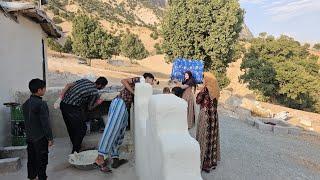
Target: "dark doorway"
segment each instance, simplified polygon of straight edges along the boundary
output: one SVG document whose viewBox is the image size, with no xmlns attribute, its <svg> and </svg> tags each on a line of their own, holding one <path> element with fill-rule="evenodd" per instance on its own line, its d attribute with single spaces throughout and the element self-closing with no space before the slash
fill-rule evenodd
<svg viewBox="0 0 320 180">
<path fill-rule="evenodd" d="M 45 46 L 43 38 L 42 40 L 42 67 L 43 77 L 43 81 L 47 82 L 46 81 L 46 67 L 45 52 Z"/>
</svg>

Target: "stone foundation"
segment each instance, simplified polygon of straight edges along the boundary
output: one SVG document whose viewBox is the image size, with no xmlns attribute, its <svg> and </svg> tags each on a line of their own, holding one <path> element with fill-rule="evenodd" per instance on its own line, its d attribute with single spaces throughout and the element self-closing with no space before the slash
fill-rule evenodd
<svg viewBox="0 0 320 180">
<path fill-rule="evenodd" d="M 18 171 L 21 167 L 21 162 L 20 158 L 7 158 L 5 159 L 0 159 L 0 173 L 5 173 L 14 172 Z"/>
</svg>

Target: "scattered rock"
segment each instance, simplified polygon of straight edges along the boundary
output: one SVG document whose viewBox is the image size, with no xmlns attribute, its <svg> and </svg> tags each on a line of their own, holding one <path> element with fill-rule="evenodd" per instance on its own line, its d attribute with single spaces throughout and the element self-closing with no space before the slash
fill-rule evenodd
<svg viewBox="0 0 320 180">
<path fill-rule="evenodd" d="M 276 114 L 275 114 L 274 118 L 280 120 L 288 120 L 289 114 L 289 112 L 285 111 L 281 111 L 283 112 L 280 112 Z"/>
<path fill-rule="evenodd" d="M 312 126 L 312 122 L 309 120 L 305 119 L 301 119 L 300 121 L 300 125 L 301 124 L 305 126 L 311 127 Z"/>
</svg>

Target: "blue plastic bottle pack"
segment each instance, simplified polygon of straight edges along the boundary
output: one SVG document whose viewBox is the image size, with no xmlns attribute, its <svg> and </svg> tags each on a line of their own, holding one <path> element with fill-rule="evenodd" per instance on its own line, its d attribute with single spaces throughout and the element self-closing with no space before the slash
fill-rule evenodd
<svg viewBox="0 0 320 180">
<path fill-rule="evenodd" d="M 202 60 L 190 60 L 182 58 L 177 58 L 174 62 L 173 64 L 171 76 L 171 80 L 177 80 L 181 82 L 184 80 L 184 75 L 186 71 L 191 71 L 195 79 L 197 84 L 201 84 L 203 81 L 204 63 Z"/>
</svg>

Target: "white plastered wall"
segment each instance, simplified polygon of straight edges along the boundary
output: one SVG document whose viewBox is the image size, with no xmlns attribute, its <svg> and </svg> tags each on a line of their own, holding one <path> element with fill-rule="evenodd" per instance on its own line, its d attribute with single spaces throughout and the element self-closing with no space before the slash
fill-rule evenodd
<svg viewBox="0 0 320 180">
<path fill-rule="evenodd" d="M 43 78 L 43 72 L 42 64 L 43 60 L 42 49 L 42 40 L 45 34 L 43 32 L 40 25 L 24 17 L 18 15 L 18 23 L 7 17 L 0 10 L 0 58 L 1 62 L 0 67 L 0 147 L 4 145 L 10 134 L 10 127 L 8 127 L 8 122 L 10 118 L 9 113 L 9 109 L 3 106 L 3 103 L 10 101 L 14 101 L 14 95 L 16 91 L 23 91 L 28 90 L 28 82 L 33 78 Z"/>
</svg>

